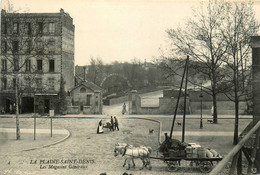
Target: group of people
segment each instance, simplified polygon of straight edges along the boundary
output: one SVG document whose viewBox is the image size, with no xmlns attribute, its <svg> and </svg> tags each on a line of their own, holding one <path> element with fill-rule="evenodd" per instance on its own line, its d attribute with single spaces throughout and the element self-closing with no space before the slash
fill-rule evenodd
<svg viewBox="0 0 260 175">
<path fill-rule="evenodd" d="M 109 127 L 108 127 L 110 130 L 111 131 L 118 130 L 119 132 L 119 125 L 118 120 L 116 116 L 112 117 L 114 116 L 111 116 L 110 122 L 111 123 L 107 122 L 109 125 Z M 98 124 L 97 130 L 97 134 L 101 134 L 104 133 L 103 128 L 104 126 L 101 119 Z M 107 126 L 105 126 L 106 127 L 107 129 Z"/>
<path fill-rule="evenodd" d="M 118 124 L 119 126 L 118 120 L 115 115 L 113 119 L 113 116 L 111 116 L 110 123 L 111 121 L 111 126 L 110 131 L 113 130 L 111 131 L 118 130 L 119 132 L 119 127 Z"/>
</svg>

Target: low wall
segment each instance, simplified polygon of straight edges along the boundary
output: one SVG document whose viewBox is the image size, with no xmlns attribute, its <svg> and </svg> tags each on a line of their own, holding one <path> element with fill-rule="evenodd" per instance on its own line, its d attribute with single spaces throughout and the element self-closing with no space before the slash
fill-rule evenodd
<svg viewBox="0 0 260 175">
<path fill-rule="evenodd" d="M 235 114 L 235 103 L 231 101 L 217 101 L 217 110 L 218 114 L 231 114 L 229 115 Z M 201 102 L 191 102 L 191 112 L 192 114 L 196 114 L 200 113 L 201 107 Z M 211 114 L 212 102 L 207 101 L 203 101 L 205 102 L 202 102 L 202 107 L 203 111 L 207 114 Z M 245 102 L 240 102 L 239 105 L 239 114 L 245 114 L 245 113 L 247 109 L 247 103 Z"/>
<path fill-rule="evenodd" d="M 67 106 L 67 114 L 79 114 L 80 113 L 79 106 Z"/>
<path fill-rule="evenodd" d="M 92 107 L 90 106 L 83 106 L 83 114 L 93 114 Z"/>
<path fill-rule="evenodd" d="M 175 107 L 177 103 L 177 99 L 175 98 L 159 98 L 159 114 L 173 114 L 175 111 Z M 177 113 L 180 114 L 182 114 L 184 110 L 184 98 L 180 98 L 179 105 L 178 104 L 178 109 Z M 190 113 L 190 109 L 189 107 L 190 105 L 189 98 L 187 98 L 186 105 L 186 114 L 189 114 Z"/>
<path fill-rule="evenodd" d="M 140 104 L 140 99 L 136 98 L 135 102 L 136 106 L 135 110 L 133 110 L 133 114 L 172 114 L 175 112 L 175 108 L 177 101 L 177 99 L 173 98 L 160 98 L 159 101 L 159 107 L 141 107 Z M 235 106 L 234 102 L 230 101 L 217 101 L 217 108 L 218 114 L 223 114 L 234 115 L 235 113 Z M 189 98 L 187 98 L 186 107 L 186 114 L 200 114 L 201 112 L 201 102 L 199 101 L 192 101 L 191 102 Z M 203 100 L 202 105 L 203 114 L 211 114 L 212 102 L 213 101 L 204 101 Z M 239 114 L 246 114 L 247 108 L 247 103 L 243 101 L 239 103 Z M 185 99 L 181 98 L 179 104 L 177 114 L 183 114 L 184 108 L 184 100 Z"/>
<path fill-rule="evenodd" d="M 139 109 L 137 113 L 140 114 L 159 114 L 160 112 L 159 111 L 159 107 L 143 107 L 139 108 Z"/>
</svg>

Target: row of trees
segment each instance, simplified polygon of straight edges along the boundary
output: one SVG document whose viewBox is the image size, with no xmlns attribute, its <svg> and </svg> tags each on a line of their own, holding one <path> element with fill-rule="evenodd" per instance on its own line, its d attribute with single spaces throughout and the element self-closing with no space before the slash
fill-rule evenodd
<svg viewBox="0 0 260 175">
<path fill-rule="evenodd" d="M 87 68 L 86 75 L 87 80 L 92 82 L 98 85 L 102 85 L 104 89 L 111 89 L 110 93 L 125 91 L 130 89 L 135 89 L 140 90 L 147 87 L 151 88 L 160 85 L 167 85 L 171 82 L 162 78 L 162 70 L 155 64 L 144 62 L 139 61 L 141 60 L 134 59 L 130 62 L 118 63 L 120 62 L 114 62 L 111 64 L 104 64 L 100 58 L 90 58 L 90 64 Z M 105 78 L 112 74 L 116 74 L 121 75 L 117 77 L 115 76 L 108 77 L 105 82 L 103 82 Z"/>
<path fill-rule="evenodd" d="M 256 22 L 253 10 L 253 3 L 250 1 L 228 2 L 221 0 L 210 0 L 208 4 L 201 3 L 200 8 L 193 10 L 193 17 L 189 19 L 184 27 L 179 27 L 176 29 L 169 29 L 166 31 L 170 39 L 172 46 L 172 52 L 175 58 L 180 57 L 186 58 L 186 54 L 190 56 L 192 61 L 200 64 L 191 64 L 192 70 L 200 74 L 201 81 L 210 81 L 210 87 L 204 87 L 205 92 L 209 93 L 212 97 L 214 109 L 213 120 L 214 118 L 214 123 L 218 123 L 217 118 L 217 95 L 224 92 L 228 98 L 235 103 L 235 117 L 234 144 L 238 143 L 238 128 L 239 106 L 239 101 L 243 98 L 250 98 L 251 94 L 250 93 L 251 64 L 250 59 L 251 55 L 249 43 L 250 43 L 250 37 L 256 35 L 259 29 L 259 24 Z M 161 61 L 165 64 L 162 68 L 169 74 L 176 74 L 170 63 L 171 58 L 163 56 Z M 193 84 L 198 84 L 198 82 L 190 81 Z"/>
</svg>

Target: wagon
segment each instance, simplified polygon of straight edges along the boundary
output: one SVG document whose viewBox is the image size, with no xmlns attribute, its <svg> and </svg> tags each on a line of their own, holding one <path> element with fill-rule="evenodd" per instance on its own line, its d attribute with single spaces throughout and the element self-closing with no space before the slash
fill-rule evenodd
<svg viewBox="0 0 260 175">
<path fill-rule="evenodd" d="M 211 171 L 213 167 L 213 161 L 218 162 L 222 160 L 222 156 L 216 157 L 208 158 L 210 157 L 204 158 L 197 158 L 179 157 L 173 157 L 163 156 L 161 157 L 149 157 L 152 159 L 158 159 L 163 161 L 167 164 L 168 170 L 168 171 L 173 172 L 177 172 L 181 165 L 181 160 L 190 161 L 190 166 L 194 166 L 199 168 L 202 173 L 207 173 Z"/>
</svg>

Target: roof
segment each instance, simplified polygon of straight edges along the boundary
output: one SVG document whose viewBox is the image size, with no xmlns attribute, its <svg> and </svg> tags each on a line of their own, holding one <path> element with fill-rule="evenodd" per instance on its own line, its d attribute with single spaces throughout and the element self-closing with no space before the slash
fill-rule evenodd
<svg viewBox="0 0 260 175">
<path fill-rule="evenodd" d="M 102 91 L 102 88 L 92 82 L 84 81 L 82 81 L 82 82 L 71 90 L 72 91 L 80 86 L 83 86 L 81 85 L 85 86 L 85 87 L 90 89 L 94 91 Z"/>
</svg>

